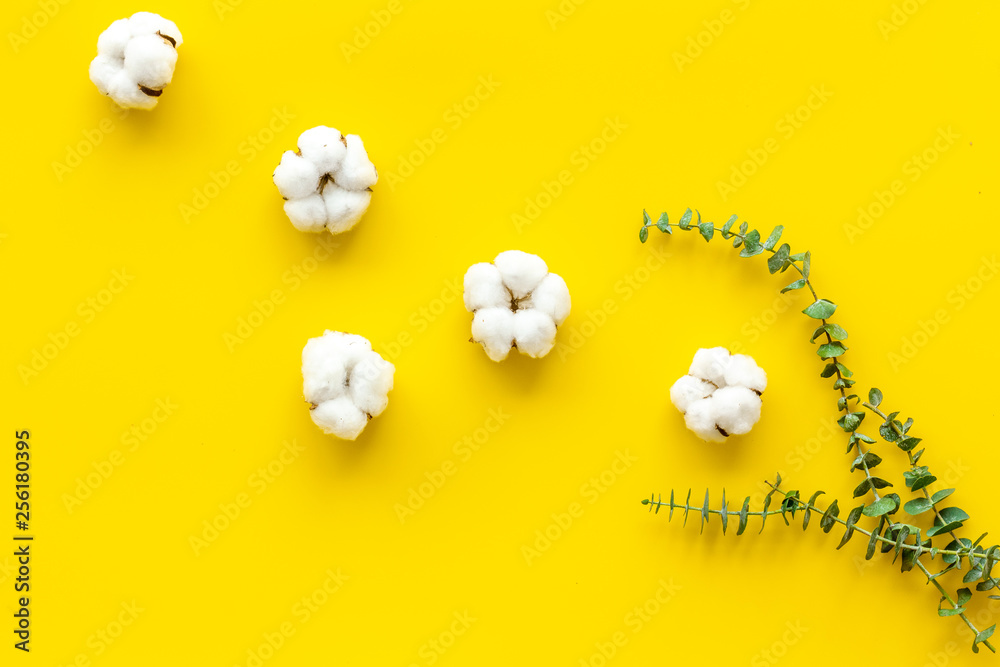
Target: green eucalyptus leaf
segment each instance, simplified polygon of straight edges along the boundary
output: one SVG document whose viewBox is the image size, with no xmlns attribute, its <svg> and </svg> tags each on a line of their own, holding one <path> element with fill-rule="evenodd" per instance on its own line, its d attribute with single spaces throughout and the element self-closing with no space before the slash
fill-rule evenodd
<svg viewBox="0 0 1000 667">
<path fill-rule="evenodd" d="M 833 342 L 820 345 L 816 353 L 823 359 L 828 359 L 838 357 L 844 354 L 848 349 L 839 342 Z"/>
<path fill-rule="evenodd" d="M 883 395 L 881 391 L 877 388 L 872 388 L 869 392 L 869 404 L 876 408 L 880 405 L 883 399 Z"/>
<path fill-rule="evenodd" d="M 876 501 L 865 507 L 863 513 L 864 515 L 872 518 L 882 516 L 896 509 L 896 502 L 891 498 L 885 497 Z"/>
<path fill-rule="evenodd" d="M 978 644 L 986 642 L 993 634 L 996 627 L 996 623 L 988 628 L 978 633 L 974 640 L 972 648 L 973 652 L 978 653 Z"/>
<path fill-rule="evenodd" d="M 780 238 L 783 231 L 783 226 L 779 225 L 774 229 L 764 243 L 763 246 L 766 250 L 770 250 L 774 248 Z"/>
<path fill-rule="evenodd" d="M 868 470 L 874 469 L 877 466 L 882 463 L 882 459 L 876 453 L 868 451 L 858 456 L 854 461 L 850 470 L 850 472 L 867 467 Z"/>
<path fill-rule="evenodd" d="M 704 526 L 708 519 L 709 515 L 709 491 L 710 490 L 706 489 L 704 504 L 702 508 L 701 515 L 701 532 L 703 533 Z"/>
<path fill-rule="evenodd" d="M 946 498 L 954 493 L 955 489 L 950 487 L 949 489 L 943 489 L 936 492 L 931 496 L 931 502 L 935 504 Z"/>
<path fill-rule="evenodd" d="M 736 215 L 732 215 L 727 222 L 723 225 L 722 230 L 722 235 L 724 239 L 729 239 L 732 235 L 730 230 L 738 218 Z"/>
<path fill-rule="evenodd" d="M 839 515 L 839 508 L 837 500 L 834 500 L 824 513 L 820 521 L 820 525 L 824 533 L 829 533 L 830 531 L 836 523 L 836 519 Z"/>
<path fill-rule="evenodd" d="M 862 412 L 851 412 L 838 419 L 838 425 L 846 432 L 851 432 L 856 430 L 860 426 L 866 415 Z"/>
<path fill-rule="evenodd" d="M 938 514 L 944 523 L 959 522 L 963 522 L 969 519 L 969 515 L 963 510 L 957 507 L 948 507 L 939 510 Z"/>
<path fill-rule="evenodd" d="M 848 337 L 848 333 L 843 328 L 836 324 L 832 323 L 826 323 L 815 330 L 811 339 L 810 340 L 811 343 L 821 336 L 825 334 L 829 335 L 832 340 L 843 340 Z"/>
<path fill-rule="evenodd" d="M 659 217 L 656 223 L 657 228 L 662 232 L 664 232 L 668 234 L 672 234 L 672 232 L 669 221 L 667 212 L 663 212 Z"/>
<path fill-rule="evenodd" d="M 852 536 L 854 531 L 854 526 L 858 519 L 863 515 L 864 505 L 862 505 L 852 509 L 845 520 L 846 526 L 845 532 L 840 543 L 837 547 L 838 550 L 848 543 Z"/>
<path fill-rule="evenodd" d="M 701 234 L 707 242 L 712 240 L 714 233 L 714 224 L 710 222 L 699 223 L 698 227 Z"/>
<path fill-rule="evenodd" d="M 957 591 L 957 596 L 956 601 L 959 606 L 964 606 L 971 600 L 973 596 L 971 590 L 967 588 L 962 588 Z"/>
<path fill-rule="evenodd" d="M 921 438 L 910 437 L 906 437 L 896 441 L 896 445 L 900 450 L 905 451 L 909 451 L 916 447 L 915 446 L 921 442 Z"/>
<path fill-rule="evenodd" d="M 878 539 L 880 535 L 885 522 L 885 517 L 881 515 L 878 528 L 872 531 L 870 537 L 866 553 L 865 560 L 870 560 L 874 554 L 878 543 Z"/>
<path fill-rule="evenodd" d="M 747 526 L 747 519 L 751 497 L 747 496 L 741 508 L 739 516 L 739 523 L 737 532 L 737 536 L 742 535 Z"/>
<path fill-rule="evenodd" d="M 816 491 L 809 499 L 807 503 L 808 506 L 804 509 L 803 528 L 804 531 L 807 527 L 810 519 L 810 511 L 809 506 L 815 507 L 815 502 L 817 498 L 825 493 L 824 491 Z"/>
<path fill-rule="evenodd" d="M 648 238 L 648 227 L 644 226 L 639 230 L 639 239 L 641 243 L 645 243 Z"/>
<path fill-rule="evenodd" d="M 799 289 L 805 287 L 806 283 L 805 279 L 799 279 L 780 290 L 781 294 L 791 291 Z"/>
<path fill-rule="evenodd" d="M 802 272 L 805 278 L 808 279 L 810 275 L 811 269 L 811 252 L 807 251 L 803 258 L 803 265 Z"/>
<path fill-rule="evenodd" d="M 917 516 L 933 508 L 932 502 L 926 498 L 916 498 L 909 501 L 904 505 L 904 510 L 909 514 L 913 516 Z"/>
<path fill-rule="evenodd" d="M 692 217 L 692 210 L 688 207 L 685 212 L 681 217 L 677 225 L 683 230 L 689 230 Z"/>
<path fill-rule="evenodd" d="M 831 302 L 823 299 L 819 299 L 811 304 L 801 312 L 814 319 L 825 319 L 831 316 L 836 310 L 837 306 Z"/>
</svg>

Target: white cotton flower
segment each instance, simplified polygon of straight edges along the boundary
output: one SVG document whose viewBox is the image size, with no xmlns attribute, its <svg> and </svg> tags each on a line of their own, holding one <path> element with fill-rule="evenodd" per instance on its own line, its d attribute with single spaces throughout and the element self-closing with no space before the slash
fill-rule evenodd
<svg viewBox="0 0 1000 667">
<path fill-rule="evenodd" d="M 89 71 L 91 79 L 101 93 L 110 97 L 123 108 L 151 109 L 155 107 L 164 88 L 171 82 L 177 59 L 177 48 L 183 41 L 176 24 L 158 15 L 147 12 L 138 12 L 129 18 L 116 20 L 99 36 L 97 44 L 98 55 L 92 60 Z"/>
<path fill-rule="evenodd" d="M 472 328 L 472 341 L 482 344 L 490 360 L 501 361 L 506 358 L 512 347 L 533 358 L 545 357 L 555 344 L 556 329 L 568 316 L 571 306 L 570 294 L 565 282 L 560 276 L 550 273 L 544 261 L 538 256 L 515 250 L 499 253 L 493 263 L 476 263 L 469 268 L 464 277 L 464 302 L 467 310 L 474 313 Z"/>
<path fill-rule="evenodd" d="M 729 436 L 747 434 L 760 419 L 762 402 L 760 397 L 767 385 L 767 375 L 751 357 L 742 354 L 732 355 L 724 347 L 697 350 L 689 370 L 689 374 L 678 379 L 670 389 L 670 400 L 685 417 L 686 426 L 704 440 L 711 442 L 721 442 Z"/>
<path fill-rule="evenodd" d="M 286 151 L 273 174 L 273 180 L 285 202 L 284 209 L 293 226 L 301 231 L 319 232 L 325 229 L 333 235 L 348 231 L 360 220 L 369 207 L 372 193 L 371 188 L 377 181 L 377 171 L 369 159 L 361 138 L 356 135 L 342 135 L 339 130 L 324 126 L 318 126 L 302 132 L 297 141 L 298 151 Z"/>
<path fill-rule="evenodd" d="M 327 330 L 322 337 L 309 339 L 302 352 L 303 393 L 305 400 L 311 404 L 310 414 L 314 422 L 326 433 L 331 433 L 342 439 L 353 440 L 363 431 L 369 420 L 381 414 L 388 405 L 388 393 L 393 387 L 394 366 L 372 350 L 370 342 L 361 336 Z"/>
</svg>

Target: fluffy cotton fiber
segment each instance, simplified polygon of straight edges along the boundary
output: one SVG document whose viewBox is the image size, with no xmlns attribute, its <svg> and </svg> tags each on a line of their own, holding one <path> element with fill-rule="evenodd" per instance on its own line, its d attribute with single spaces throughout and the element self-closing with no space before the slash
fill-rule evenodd
<svg viewBox="0 0 1000 667">
<path fill-rule="evenodd" d="M 99 36 L 97 46 L 98 54 L 90 64 L 90 77 L 101 93 L 110 97 L 123 108 L 151 109 L 155 107 L 164 88 L 171 81 L 177 59 L 177 48 L 183 42 L 181 34 L 174 23 L 156 14 L 145 12 L 138 12 L 127 18 L 116 20 Z"/>
<path fill-rule="evenodd" d="M 545 356 L 553 348 L 557 329 L 569 314 L 571 306 L 569 290 L 564 280 L 556 274 L 549 273 L 546 263 L 538 256 L 516 250 L 499 253 L 492 263 L 478 263 L 469 268 L 464 279 L 464 300 L 467 310 L 474 313 L 472 328 L 472 340 L 482 345 L 490 359 L 500 362 L 507 357 L 512 347 L 534 358 Z"/>
<path fill-rule="evenodd" d="M 730 436 L 748 433 L 760 418 L 762 402 L 760 397 L 767 385 L 767 375 L 750 356 L 739 354 L 731 355 L 726 348 L 718 347 L 697 350 L 689 370 L 689 374 L 678 379 L 670 389 L 671 402 L 685 415 L 686 426 L 704 440 L 712 442 L 721 442 Z"/>
<path fill-rule="evenodd" d="M 302 352 L 303 391 L 305 400 L 311 404 L 310 413 L 314 422 L 325 432 L 347 440 L 354 440 L 363 431 L 369 420 L 381 414 L 388 405 L 388 393 L 393 387 L 394 366 L 372 350 L 370 342 L 361 336 L 327 330 L 322 337 L 309 339 Z"/>
<path fill-rule="evenodd" d="M 358 135 L 343 135 L 337 130 L 323 125 L 304 131 L 297 141 L 298 151 L 285 151 L 272 179 L 285 200 L 284 209 L 292 224 L 301 231 L 320 232 L 326 229 L 333 235 L 348 231 L 361 219 L 370 204 L 372 193 L 371 188 L 377 181 L 377 173 Z"/>
</svg>

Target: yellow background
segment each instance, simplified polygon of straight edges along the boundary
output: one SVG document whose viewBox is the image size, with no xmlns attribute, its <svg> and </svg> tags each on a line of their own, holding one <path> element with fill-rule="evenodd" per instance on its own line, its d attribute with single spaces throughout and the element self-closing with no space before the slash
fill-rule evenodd
<svg viewBox="0 0 1000 667">
<path fill-rule="evenodd" d="M 835 425 L 835 396 L 810 345 L 805 293 L 777 296 L 787 279 L 693 235 L 637 242 L 641 209 L 678 216 L 690 205 L 720 224 L 734 212 L 766 232 L 779 223 L 794 251 L 812 250 L 816 289 L 838 304 L 859 389 L 881 386 L 888 408 L 914 417 L 932 469 L 959 482 L 954 499 L 972 515 L 965 535 L 998 529 L 995 496 L 995 302 L 992 226 L 997 208 L 997 5 L 989 2 L 762 2 L 654 3 L 625 1 L 467 3 L 434 1 L 161 3 L 9 1 L 3 10 L 4 211 L 0 260 L 4 288 L 3 485 L 11 485 L 15 430 L 32 430 L 32 652 L 12 649 L 12 556 L 2 556 L 3 664 L 236 665 L 273 665 L 839 664 L 891 652 L 894 662 L 972 664 L 971 637 L 957 619 L 937 619 L 937 597 L 917 573 L 902 575 L 884 559 L 863 567 L 863 539 L 837 552 L 838 535 L 780 525 L 738 537 L 646 513 L 639 499 L 673 487 L 737 504 L 777 470 L 806 496 L 821 488 L 848 509 L 856 482 Z M 540 254 L 570 285 L 574 309 L 549 357 L 492 363 L 468 338 L 470 321 L 455 287 L 467 267 L 511 247 Z M 284 216 L 270 172 L 301 131 L 321 123 L 361 135 L 382 176 L 364 221 L 328 252 L 329 239 L 297 233 Z M 300 348 L 326 328 L 362 333 L 398 367 L 388 409 L 355 443 L 327 438 L 312 424 L 301 397 Z M 751 353 L 770 374 L 762 420 L 750 435 L 716 446 L 696 441 L 666 395 L 699 346 L 730 345 Z M 97 36 L 112 21 L 144 8 L 175 20 L 184 36 L 175 77 L 155 110 L 124 115 L 87 80 Z M 404 522 L 397 509 L 444 467 L 453 473 Z M 895 200 L 862 229 L 857 208 L 872 209 L 898 179 Z M 902 455 L 878 444 L 897 489 Z M 35 376 L 20 371 L 45 350 L 53 354 Z M 242 317 L 258 323 L 248 338 L 232 344 Z M 546 530 L 557 538 L 535 556 L 524 555 Z M 554 521 L 575 502 L 581 510 L 565 530 Z M 1000 612 L 977 602 L 987 626 Z M 276 464 L 287 441 L 302 450 Z M 3 530 L 16 533 L 8 501 Z M 324 600 L 306 615 L 302 599 Z M 483 442 L 470 456 L 464 437 Z"/>
</svg>

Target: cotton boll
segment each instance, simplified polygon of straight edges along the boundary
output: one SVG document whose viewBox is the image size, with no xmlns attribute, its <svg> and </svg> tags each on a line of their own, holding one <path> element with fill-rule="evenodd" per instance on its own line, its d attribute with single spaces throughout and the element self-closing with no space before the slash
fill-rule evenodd
<svg viewBox="0 0 1000 667">
<path fill-rule="evenodd" d="M 323 191 L 323 199 L 325 204 L 327 217 L 327 227 L 331 233 L 335 234 L 344 232 L 352 228 L 361 218 L 367 210 L 371 200 L 371 192 L 366 190 L 346 190 L 328 182 Z"/>
<path fill-rule="evenodd" d="M 730 357 L 729 363 L 725 371 L 725 384 L 730 385 L 739 385 L 761 393 L 765 390 L 767 383 L 767 376 L 764 370 L 758 366 L 751 357 L 741 354 L 735 354 Z"/>
<path fill-rule="evenodd" d="M 556 327 L 550 316 L 538 310 L 528 309 L 514 312 L 514 339 L 518 350 L 534 358 L 544 357 L 554 346 Z"/>
<path fill-rule="evenodd" d="M 685 415 L 685 425 L 703 440 L 710 442 L 722 442 L 727 438 L 716 427 L 716 413 L 714 401 L 714 397 L 710 397 L 691 403 Z"/>
<path fill-rule="evenodd" d="M 158 98 L 144 94 L 138 85 L 124 69 L 115 74 L 109 84 L 108 95 L 124 108 L 131 108 L 150 109 L 156 106 Z"/>
<path fill-rule="evenodd" d="M 373 417 L 377 416 L 383 412 L 388 403 L 387 393 L 393 388 L 393 378 L 395 367 L 375 352 L 370 352 L 362 357 L 354 367 L 350 375 L 349 384 L 349 389 L 351 397 L 357 407 L 364 412 Z"/>
<path fill-rule="evenodd" d="M 104 55 L 98 55 L 90 64 L 89 72 L 90 78 L 102 94 L 108 95 L 112 81 L 121 69 L 121 63 L 112 56 Z"/>
<path fill-rule="evenodd" d="M 699 349 L 696 353 L 689 369 L 690 374 L 708 381 L 720 387 L 726 384 L 724 377 L 726 369 L 729 363 L 730 353 L 726 348 L 720 347 Z"/>
<path fill-rule="evenodd" d="M 342 397 L 322 403 L 310 411 L 311 418 L 325 432 L 346 440 L 355 440 L 364 429 L 368 421 L 368 416 L 356 406 L 349 396 Z"/>
<path fill-rule="evenodd" d="M 748 388 L 740 386 L 729 386 L 718 389 L 712 396 L 716 418 L 716 424 L 730 435 L 739 435 L 748 433 L 760 418 L 762 403 L 760 397 Z"/>
<path fill-rule="evenodd" d="M 377 181 L 377 171 L 369 158 L 362 141 L 358 135 L 349 134 L 345 136 L 346 148 L 339 170 L 334 174 L 334 180 L 340 187 L 351 190 L 362 190 L 372 187 Z"/>
<path fill-rule="evenodd" d="M 129 19 L 120 19 L 115 21 L 99 36 L 97 44 L 98 54 L 119 60 L 124 58 L 125 48 L 132 36 L 129 24 Z"/>
<path fill-rule="evenodd" d="M 549 272 L 533 290 L 523 306 L 543 312 L 550 316 L 556 326 L 561 325 L 569 314 L 571 307 L 571 301 L 568 288 L 562 277 Z"/>
<path fill-rule="evenodd" d="M 183 42 L 182 36 L 176 24 L 171 20 L 158 16 L 158 26 L 155 32 L 164 37 L 172 39 L 174 42 L 174 46 L 180 46 Z"/>
<path fill-rule="evenodd" d="M 506 308 L 484 308 L 477 311 L 474 316 L 472 326 L 472 337 L 474 342 L 481 343 L 484 349 L 491 360 L 499 362 L 507 357 L 513 344 L 514 334 L 514 313 Z"/>
<path fill-rule="evenodd" d="M 387 394 L 393 387 L 394 366 L 372 350 L 370 342 L 362 336 L 327 330 L 322 337 L 309 339 L 302 351 L 303 396 L 311 405 L 311 418 L 327 433 L 332 433 L 342 438 L 353 440 L 363 429 L 370 418 L 378 415 L 385 410 L 388 402 Z"/>
<path fill-rule="evenodd" d="M 128 20 L 132 38 L 155 34 L 161 27 L 164 27 L 164 19 L 157 14 L 143 11 L 134 13 Z"/>
<path fill-rule="evenodd" d="M 501 308 L 510 306 L 511 296 L 508 290 L 504 287 L 499 269 L 492 263 L 478 263 L 471 266 L 465 274 L 463 296 L 466 309 L 470 312 L 474 312 L 482 308 Z"/>
<path fill-rule="evenodd" d="M 368 354 L 372 352 L 371 343 L 363 337 L 358 335 L 336 332 L 332 332 L 338 335 L 336 340 L 339 347 L 338 353 L 341 355 L 348 373 L 352 371 L 357 363 Z"/>
<path fill-rule="evenodd" d="M 273 173 L 273 180 L 281 195 L 287 200 L 303 198 L 315 193 L 319 185 L 320 173 L 313 163 L 307 160 L 291 151 L 286 151 L 282 156 L 280 163 Z"/>
<path fill-rule="evenodd" d="M 538 256 L 517 250 L 509 250 L 501 253 L 494 259 L 494 263 L 500 271 L 505 285 L 517 299 L 524 298 L 538 285 L 548 272 L 547 264 Z"/>
<path fill-rule="evenodd" d="M 348 393 L 347 374 L 342 360 L 334 355 L 314 360 L 309 366 L 303 365 L 303 394 L 306 401 L 316 405 L 342 396 Z"/>
<path fill-rule="evenodd" d="M 321 173 L 332 174 L 339 168 L 346 152 L 346 147 L 342 135 L 338 130 L 323 125 L 305 130 L 298 138 L 297 145 L 303 158 L 313 163 Z"/>
<path fill-rule="evenodd" d="M 326 228 L 327 216 L 327 210 L 323 197 L 317 193 L 301 199 L 290 199 L 284 203 L 284 211 L 296 229 L 306 232 L 320 232 Z"/>
<path fill-rule="evenodd" d="M 767 376 L 751 357 L 742 354 L 732 355 L 723 347 L 697 350 L 691 365 L 691 373 L 677 380 L 671 388 L 671 400 L 685 415 L 687 426 L 704 440 L 718 440 L 708 428 L 709 419 L 728 436 L 747 434 L 760 418 L 762 403 L 760 395 L 766 387 Z"/>
<path fill-rule="evenodd" d="M 326 126 L 317 126 L 304 131 L 298 138 L 298 152 L 286 151 L 273 175 L 274 181 L 283 197 L 290 202 L 301 199 L 312 198 L 309 204 L 294 204 L 285 206 L 286 213 L 296 228 L 305 231 L 317 231 L 324 227 L 332 234 L 343 233 L 353 228 L 366 212 L 370 204 L 372 195 L 370 188 L 377 178 L 359 137 L 354 135 L 343 136 L 339 130 Z M 314 196 L 321 197 L 324 210 L 322 227 L 320 221 L 319 205 Z"/>
<path fill-rule="evenodd" d="M 686 413 L 691 404 L 707 397 L 711 395 L 715 389 L 715 387 L 701 379 L 690 375 L 684 375 L 673 384 L 670 389 L 670 398 L 675 407 L 682 413 Z"/>
<path fill-rule="evenodd" d="M 177 52 L 175 48 L 155 34 L 131 38 L 125 49 L 125 69 L 136 83 L 151 89 L 161 89 L 171 81 L 177 58 Z"/>
<path fill-rule="evenodd" d="M 157 15 L 146 12 L 139 12 L 127 19 L 120 19 L 114 22 L 99 36 L 97 45 L 98 55 L 91 64 L 90 77 L 101 93 L 110 96 L 120 107 L 150 109 L 156 106 L 162 89 L 171 81 L 177 58 L 176 48 L 181 42 L 180 32 L 175 24 Z"/>
</svg>

